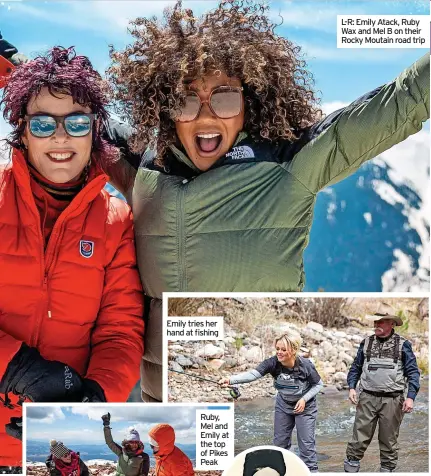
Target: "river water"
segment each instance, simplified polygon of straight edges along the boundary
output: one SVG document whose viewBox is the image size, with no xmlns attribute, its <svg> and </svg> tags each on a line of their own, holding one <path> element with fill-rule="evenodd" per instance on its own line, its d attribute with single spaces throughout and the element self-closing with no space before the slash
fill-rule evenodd
<svg viewBox="0 0 431 476">
<path fill-rule="evenodd" d="M 353 405 L 349 404 L 347 397 L 347 391 L 339 392 L 329 392 L 318 396 L 318 413 L 316 433 L 316 439 L 319 467 L 319 472 L 343 472 L 343 462 L 345 455 L 346 445 L 351 436 L 355 411 Z M 413 414 L 406 414 L 401 426 L 399 440 L 400 447 L 397 471 L 402 472 L 421 472 L 428 473 L 429 465 L 429 455 L 428 443 L 429 439 L 428 420 L 429 411 L 428 396 L 429 381 L 424 379 L 421 382 L 421 389 L 416 399 Z M 235 454 L 254 446 L 272 444 L 273 430 L 274 398 L 262 398 L 247 402 L 238 402 L 235 406 Z M 361 463 L 361 472 L 374 472 L 379 470 L 379 453 L 376 434 Z M 294 431 L 292 450 L 298 453 L 295 430 Z"/>
</svg>

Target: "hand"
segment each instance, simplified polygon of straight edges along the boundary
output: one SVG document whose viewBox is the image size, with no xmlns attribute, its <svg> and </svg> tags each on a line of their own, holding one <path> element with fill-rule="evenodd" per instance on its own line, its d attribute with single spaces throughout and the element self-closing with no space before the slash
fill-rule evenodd
<svg viewBox="0 0 431 476">
<path fill-rule="evenodd" d="M 20 440 L 22 440 L 22 417 L 18 418 L 19 417 L 12 417 L 9 423 L 5 425 L 6 431 L 6 433 L 10 436 Z"/>
<path fill-rule="evenodd" d="M 356 405 L 358 404 L 357 393 L 355 389 L 350 389 L 349 392 L 349 399 L 352 404 Z"/>
<path fill-rule="evenodd" d="M 306 404 L 305 400 L 302 397 L 296 404 L 294 408 L 294 413 L 296 413 L 298 414 L 303 412 Z"/>
<path fill-rule="evenodd" d="M 413 399 L 409 398 L 408 398 L 404 401 L 403 405 L 402 410 L 404 413 L 411 413 L 413 410 L 414 403 Z"/>
<path fill-rule="evenodd" d="M 0 32 L 0 56 L 2 56 L 8 60 L 10 60 L 12 56 L 18 52 L 17 48 L 15 47 L 4 39 Z"/>
<path fill-rule="evenodd" d="M 230 379 L 228 378 L 223 378 L 218 381 L 218 384 L 223 387 L 228 387 L 226 386 L 230 385 Z"/>
<path fill-rule="evenodd" d="M 101 417 L 103 422 L 103 426 L 106 427 L 110 425 L 110 416 L 111 418 L 109 411 L 108 413 L 104 415 Z"/>
<path fill-rule="evenodd" d="M 25 344 L 22 344 L 21 348 L 13 357 L 0 381 L 0 393 L 13 393 L 34 402 L 53 402 L 60 401 L 70 402 L 82 400 L 82 383 L 81 378 L 76 371 L 64 363 L 57 361 L 52 361 L 44 359 L 36 349 L 29 347 Z"/>
<path fill-rule="evenodd" d="M 83 390 L 82 388 L 83 397 L 82 402 L 107 402 L 105 394 L 102 388 L 96 381 L 89 379 L 83 379 Z"/>
</svg>

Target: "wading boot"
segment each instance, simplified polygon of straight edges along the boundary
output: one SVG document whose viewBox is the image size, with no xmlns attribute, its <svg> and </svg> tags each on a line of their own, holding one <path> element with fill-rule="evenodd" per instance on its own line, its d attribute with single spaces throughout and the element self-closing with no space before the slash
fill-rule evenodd
<svg viewBox="0 0 431 476">
<path fill-rule="evenodd" d="M 351 460 L 346 458 L 344 461 L 344 472 L 351 473 L 355 473 L 359 472 L 360 468 L 360 461 L 355 460 Z"/>
</svg>

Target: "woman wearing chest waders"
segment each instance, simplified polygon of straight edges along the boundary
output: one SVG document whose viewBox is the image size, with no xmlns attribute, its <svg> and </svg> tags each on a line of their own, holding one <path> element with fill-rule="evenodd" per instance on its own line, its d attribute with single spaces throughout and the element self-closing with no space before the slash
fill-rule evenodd
<svg viewBox="0 0 431 476">
<path fill-rule="evenodd" d="M 274 378 L 274 386 L 278 391 L 276 399 L 274 421 L 274 445 L 290 450 L 291 445 L 291 438 L 294 427 L 296 427 L 300 457 L 312 473 L 318 471 L 315 443 L 315 428 L 317 413 L 316 396 L 323 387 L 323 383 L 312 362 L 307 359 L 297 355 L 302 342 L 301 336 L 295 334 L 286 334 L 275 340 L 276 355 L 263 361 L 255 369 L 220 380 L 218 384 L 225 385 L 247 383 L 261 378 L 269 373 Z"/>
</svg>

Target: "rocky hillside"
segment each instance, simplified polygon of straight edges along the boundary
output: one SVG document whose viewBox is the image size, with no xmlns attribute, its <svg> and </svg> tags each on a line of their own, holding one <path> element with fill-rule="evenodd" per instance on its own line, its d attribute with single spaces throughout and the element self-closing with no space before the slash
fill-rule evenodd
<svg viewBox="0 0 431 476">
<path fill-rule="evenodd" d="M 169 401 L 201 401 L 205 402 L 224 401 L 232 401 L 228 389 L 219 387 L 216 382 L 221 378 L 253 368 L 261 361 L 273 355 L 273 339 L 287 332 L 299 333 L 303 340 L 301 355 L 312 359 L 326 386 L 326 391 L 347 389 L 347 372 L 356 355 L 360 342 L 373 331 L 369 323 L 358 317 L 358 309 L 348 312 L 336 307 L 328 307 L 313 315 L 318 317 L 324 312 L 332 312 L 332 321 L 337 323 L 338 327 L 331 327 L 312 320 L 300 319 L 304 308 L 298 308 L 298 299 L 266 299 L 267 313 L 259 302 L 259 315 L 266 318 L 259 320 L 247 307 L 247 300 L 236 300 L 233 304 L 235 311 L 226 306 L 224 310 L 218 307 L 214 314 L 225 315 L 225 333 L 223 341 L 204 342 L 180 341 L 170 342 L 168 349 L 169 367 Z M 428 331 L 420 332 L 420 322 L 410 326 L 418 331 L 407 332 L 407 337 L 411 341 L 419 363 L 427 367 L 428 361 Z M 250 399 L 258 397 L 275 395 L 270 376 L 252 383 L 240 385 L 241 399 Z M 210 315 L 215 304 L 207 301 L 195 315 Z M 420 300 L 409 300 L 403 303 L 406 319 L 411 317 L 409 307 L 418 306 Z M 237 310 L 244 306 L 244 316 Z M 364 306 L 362 299 L 356 306 Z M 213 381 L 205 381 L 194 377 L 200 377 Z M 372 311 L 365 307 L 364 314 Z M 423 316 L 427 326 L 427 316 Z M 308 306 L 309 315 L 313 316 Z"/>
</svg>

